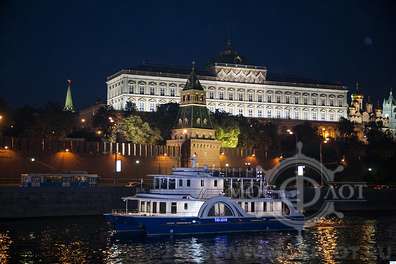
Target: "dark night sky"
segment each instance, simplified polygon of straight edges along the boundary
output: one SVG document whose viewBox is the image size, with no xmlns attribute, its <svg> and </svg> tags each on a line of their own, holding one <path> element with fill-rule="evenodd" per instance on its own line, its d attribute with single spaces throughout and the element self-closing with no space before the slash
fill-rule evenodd
<svg viewBox="0 0 396 264">
<path fill-rule="evenodd" d="M 223 48 L 227 36 L 231 33 L 234 47 L 253 64 L 267 66 L 270 72 L 290 74 L 307 78 L 340 83 L 353 87 L 356 80 L 360 81 L 363 92 L 380 99 L 396 86 L 396 31 L 396 1 L 347 0 L 326 1 L 182 1 L 118 1 L 33 1 L 3 0 L 0 4 L 0 84 L 1 94 L 9 103 L 19 105 L 27 103 L 36 105 L 51 101 L 63 102 L 66 91 L 66 79 L 73 79 L 73 97 L 78 108 L 91 104 L 99 97 L 105 99 L 106 91 L 105 78 L 118 70 L 139 64 L 144 60 L 154 63 L 181 65 L 189 65 L 193 59 L 202 66 Z"/>
</svg>

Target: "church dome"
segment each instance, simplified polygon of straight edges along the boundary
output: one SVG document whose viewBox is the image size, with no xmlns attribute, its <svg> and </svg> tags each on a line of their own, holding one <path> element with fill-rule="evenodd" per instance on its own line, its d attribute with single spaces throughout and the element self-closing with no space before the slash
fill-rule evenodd
<svg viewBox="0 0 396 264">
<path fill-rule="evenodd" d="M 246 64 L 245 58 L 239 55 L 237 51 L 233 49 L 232 45 L 230 40 L 228 40 L 225 47 L 223 51 L 221 52 L 213 59 L 213 63 L 218 63 L 237 64 Z"/>
</svg>

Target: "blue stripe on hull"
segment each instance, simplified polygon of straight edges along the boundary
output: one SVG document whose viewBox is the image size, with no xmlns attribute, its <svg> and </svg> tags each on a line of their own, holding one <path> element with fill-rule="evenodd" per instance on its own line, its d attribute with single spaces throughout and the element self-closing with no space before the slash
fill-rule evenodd
<svg viewBox="0 0 396 264">
<path fill-rule="evenodd" d="M 164 235 L 199 234 L 220 233 L 241 232 L 264 231 L 287 230 L 297 230 L 294 228 L 284 224 L 274 217 L 256 218 L 228 218 L 226 222 L 220 222 L 226 218 L 222 218 L 217 222 L 213 219 L 200 219 L 196 217 L 187 217 L 183 218 L 169 217 L 145 217 L 106 215 L 107 220 L 113 224 L 115 230 L 119 233 L 127 232 L 144 233 L 147 235 Z"/>
</svg>

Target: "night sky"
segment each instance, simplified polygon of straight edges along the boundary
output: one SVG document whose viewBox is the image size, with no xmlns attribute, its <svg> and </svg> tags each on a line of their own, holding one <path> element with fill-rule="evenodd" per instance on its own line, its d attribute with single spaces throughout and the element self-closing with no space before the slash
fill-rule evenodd
<svg viewBox="0 0 396 264">
<path fill-rule="evenodd" d="M 252 64 L 267 66 L 270 73 L 285 74 L 329 82 L 341 82 L 353 90 L 355 81 L 359 81 L 362 91 L 375 99 L 388 96 L 389 90 L 396 87 L 396 31 L 396 1 L 347 0 L 331 1 L 209 1 L 63 1 L 34 1 L 2 0 L 0 4 L 0 84 L 1 94 L 10 104 L 18 106 L 25 104 L 39 105 L 49 101 L 57 101 L 63 103 L 66 92 L 66 79 L 73 79 L 72 91 L 77 109 L 92 104 L 99 98 L 106 99 L 105 78 L 123 68 L 128 68 L 145 62 L 178 65 L 190 65 L 193 59 L 202 67 L 223 48 L 227 38 L 231 37 L 234 48 Z"/>
</svg>

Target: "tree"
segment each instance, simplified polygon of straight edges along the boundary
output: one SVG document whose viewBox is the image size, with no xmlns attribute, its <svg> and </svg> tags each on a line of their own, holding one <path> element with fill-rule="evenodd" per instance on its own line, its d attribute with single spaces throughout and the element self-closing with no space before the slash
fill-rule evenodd
<svg viewBox="0 0 396 264">
<path fill-rule="evenodd" d="M 120 140 L 123 141 L 141 144 L 153 144 L 157 143 L 157 141 L 161 140 L 160 131 L 157 129 L 152 129 L 148 123 L 143 121 L 139 116 L 130 116 L 123 119 L 118 123 L 113 126 L 110 138 L 109 139 L 113 142 Z"/>
<path fill-rule="evenodd" d="M 216 131 L 215 133 L 216 139 L 222 142 L 222 147 L 235 148 L 238 144 L 238 139 L 240 135 L 240 131 L 238 123 L 235 117 L 225 112 L 221 112 L 217 110 L 212 114 L 212 118 L 214 127 Z"/>
<path fill-rule="evenodd" d="M 350 137 L 352 136 L 354 131 L 354 127 L 353 123 L 349 120 L 343 117 L 341 117 L 339 121 L 337 127 L 338 125 L 338 130 L 343 138 Z"/>
<path fill-rule="evenodd" d="M 240 132 L 239 128 L 235 127 L 237 128 L 217 128 L 216 131 L 216 139 L 222 142 L 222 147 L 230 148 L 234 148 L 237 147 L 238 143 L 238 137 L 240 133 Z"/>
</svg>

